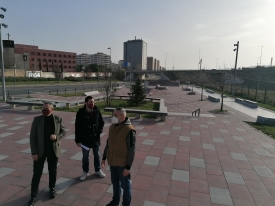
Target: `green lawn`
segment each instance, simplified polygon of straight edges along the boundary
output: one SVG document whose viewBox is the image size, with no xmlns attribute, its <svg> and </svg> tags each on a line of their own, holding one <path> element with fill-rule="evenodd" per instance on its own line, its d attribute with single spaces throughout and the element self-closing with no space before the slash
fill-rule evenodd
<svg viewBox="0 0 275 206">
<path fill-rule="evenodd" d="M 264 125 L 258 123 L 252 122 L 246 122 L 246 123 L 255 128 L 258 130 L 262 131 L 264 133 L 274 139 L 275 139 L 275 128 L 274 126 Z"/>
<path fill-rule="evenodd" d="M 148 102 L 145 104 L 137 107 L 133 106 L 133 107 L 128 106 L 127 101 L 125 100 L 114 100 L 112 106 L 110 107 L 121 107 L 135 109 L 146 110 L 150 110 L 159 111 L 159 103 L 157 102 Z M 102 114 L 108 115 L 112 115 L 111 114 L 110 112 L 105 112 L 104 110 L 105 106 L 106 108 L 105 101 L 101 101 L 99 102 L 95 102 L 95 105 L 98 107 Z M 83 107 L 83 105 L 79 106 L 70 108 L 55 108 L 56 111 L 76 112 L 77 112 L 79 108 Z M 142 118 L 156 118 L 156 116 L 152 115 L 142 115 Z M 130 113 L 126 115 L 129 116 L 135 116 L 134 114 L 130 114 Z"/>
</svg>

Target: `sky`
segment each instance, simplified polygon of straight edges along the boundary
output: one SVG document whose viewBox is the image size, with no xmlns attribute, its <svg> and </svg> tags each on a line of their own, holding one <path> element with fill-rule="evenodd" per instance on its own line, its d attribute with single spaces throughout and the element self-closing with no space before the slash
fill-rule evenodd
<svg viewBox="0 0 275 206">
<path fill-rule="evenodd" d="M 11 35 L 10 39 L 19 44 L 25 44 L 36 45 L 43 49 L 93 54 L 99 52 L 109 53 L 108 47 L 112 48 L 112 61 L 116 62 L 123 59 L 123 41 L 142 38 L 147 44 L 147 54 L 160 60 L 160 65 L 165 67 L 165 58 L 167 69 L 198 69 L 199 58 L 202 58 L 202 69 L 221 69 L 234 67 L 235 59 L 234 45 L 239 41 L 239 48 L 238 67 L 246 67 L 260 65 L 270 65 L 273 56 L 275 65 L 275 0 L 134 0 L 46 0 L 1 0 L 1 7 L 7 8 L 7 12 L 0 12 L 6 16 L 1 22 L 9 25 L 7 29 L 2 28 L 2 39 L 7 39 L 7 32 Z"/>
</svg>

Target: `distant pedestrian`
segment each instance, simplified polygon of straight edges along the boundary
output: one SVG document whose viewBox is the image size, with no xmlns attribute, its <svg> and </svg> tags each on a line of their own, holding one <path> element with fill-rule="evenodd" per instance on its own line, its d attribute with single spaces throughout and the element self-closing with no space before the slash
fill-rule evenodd
<svg viewBox="0 0 275 206">
<path fill-rule="evenodd" d="M 103 156 L 102 163 L 102 169 L 105 165 L 106 158 L 110 167 L 111 175 L 111 181 L 113 185 L 113 196 L 112 201 L 105 206 L 120 206 L 121 187 L 123 190 L 123 199 L 122 206 L 129 206 L 131 202 L 131 191 L 130 178 L 131 180 L 130 170 L 134 159 L 135 153 L 136 132 L 130 121 L 128 117 L 126 117 L 126 112 L 124 108 L 116 108 L 114 112 L 111 120 L 112 124 L 109 129 L 109 134 Z"/>
<path fill-rule="evenodd" d="M 45 161 L 47 159 L 48 164 L 49 178 L 49 194 L 52 199 L 56 196 L 55 188 L 57 171 L 57 166 L 58 158 L 61 153 L 61 139 L 65 136 L 66 132 L 63 123 L 62 118 L 53 114 L 54 109 L 52 104 L 48 102 L 43 104 L 42 111 L 42 115 L 35 117 L 32 123 L 30 134 L 30 140 L 31 152 L 33 160 L 33 175 L 31 185 L 31 198 L 28 203 L 28 206 L 32 206 L 35 204 L 37 196 L 40 180 L 42 174 Z"/>
<path fill-rule="evenodd" d="M 95 174 L 102 178 L 106 176 L 101 169 L 100 160 L 99 147 L 100 149 L 100 135 L 103 131 L 104 123 L 101 113 L 94 103 L 94 98 L 88 95 L 85 99 L 85 104 L 83 108 L 80 108 L 76 115 L 75 126 L 75 141 L 77 146 L 82 147 L 83 158 L 82 159 L 82 165 L 83 173 L 79 180 L 84 181 L 89 174 L 89 156 L 90 148 L 92 148 L 94 157 L 94 166 Z"/>
</svg>

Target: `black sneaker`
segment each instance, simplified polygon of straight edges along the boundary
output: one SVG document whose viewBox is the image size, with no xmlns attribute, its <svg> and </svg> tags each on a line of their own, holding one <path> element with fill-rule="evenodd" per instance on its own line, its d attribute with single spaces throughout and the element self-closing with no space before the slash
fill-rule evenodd
<svg viewBox="0 0 275 206">
<path fill-rule="evenodd" d="M 49 194 L 51 199 L 52 197 L 52 199 L 55 198 L 56 195 L 55 188 L 50 188 Z"/>
<path fill-rule="evenodd" d="M 27 204 L 27 206 L 34 206 L 36 201 L 36 198 L 31 198 Z"/>
<path fill-rule="evenodd" d="M 120 206 L 120 204 L 116 204 L 111 201 L 111 202 L 105 205 L 106 206 Z"/>
</svg>

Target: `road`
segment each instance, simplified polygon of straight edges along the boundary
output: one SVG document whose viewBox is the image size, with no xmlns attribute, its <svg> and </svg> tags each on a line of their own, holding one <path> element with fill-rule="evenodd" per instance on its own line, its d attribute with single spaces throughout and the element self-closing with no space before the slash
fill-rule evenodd
<svg viewBox="0 0 275 206">
<path fill-rule="evenodd" d="M 6 87 L 6 91 L 7 95 L 13 96 L 24 95 L 24 96 L 28 95 L 28 91 L 30 91 L 30 95 L 33 93 L 41 93 L 39 92 L 49 93 L 49 90 L 52 94 L 56 94 L 58 89 L 59 94 L 60 93 L 65 93 L 66 88 L 66 92 L 79 91 L 83 91 L 83 84 L 56 84 L 52 83 L 54 84 L 44 85 L 39 85 L 35 84 L 31 85 L 25 85 L 11 86 L 7 85 Z M 98 90 L 98 85 L 100 89 L 101 88 L 103 87 L 104 83 L 94 84 L 88 83 L 84 83 L 85 91 L 93 90 Z M 2 94 L 2 86 L 0 89 L 0 99 L 3 95 Z"/>
</svg>

